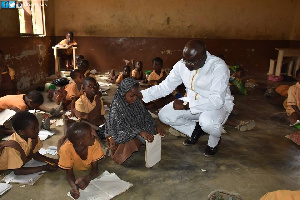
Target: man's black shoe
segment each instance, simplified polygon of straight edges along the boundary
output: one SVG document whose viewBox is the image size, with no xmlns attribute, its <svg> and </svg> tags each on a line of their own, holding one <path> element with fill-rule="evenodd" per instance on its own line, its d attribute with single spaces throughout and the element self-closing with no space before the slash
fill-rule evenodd
<svg viewBox="0 0 300 200">
<path fill-rule="evenodd" d="M 183 143 L 183 145 L 187 146 L 194 145 L 198 140 L 201 135 L 205 133 L 204 132 L 201 128 L 201 127 L 197 121 L 196 124 L 196 125 L 194 130 L 190 138 L 186 139 Z"/>
<path fill-rule="evenodd" d="M 206 146 L 204 154 L 207 158 L 208 157 L 212 156 L 216 154 L 218 150 L 218 148 L 221 142 L 221 137 L 218 143 L 215 147 L 211 147 L 207 145 Z"/>
</svg>

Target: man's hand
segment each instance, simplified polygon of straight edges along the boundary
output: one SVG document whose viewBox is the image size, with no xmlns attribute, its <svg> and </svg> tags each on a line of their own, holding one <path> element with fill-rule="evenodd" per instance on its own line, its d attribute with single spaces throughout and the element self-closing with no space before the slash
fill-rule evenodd
<svg viewBox="0 0 300 200">
<path fill-rule="evenodd" d="M 174 110 L 185 110 L 185 106 L 183 105 L 184 101 L 182 100 L 176 99 L 175 101 L 174 99 L 173 106 Z"/>
</svg>

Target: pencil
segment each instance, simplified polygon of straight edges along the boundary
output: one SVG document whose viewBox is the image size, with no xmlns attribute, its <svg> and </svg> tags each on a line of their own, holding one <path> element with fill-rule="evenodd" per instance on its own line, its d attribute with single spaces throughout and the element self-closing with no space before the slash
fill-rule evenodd
<svg viewBox="0 0 300 200">
<path fill-rule="evenodd" d="M 46 161 L 44 162 L 51 165 L 55 165 L 55 164 L 48 161 Z"/>
</svg>

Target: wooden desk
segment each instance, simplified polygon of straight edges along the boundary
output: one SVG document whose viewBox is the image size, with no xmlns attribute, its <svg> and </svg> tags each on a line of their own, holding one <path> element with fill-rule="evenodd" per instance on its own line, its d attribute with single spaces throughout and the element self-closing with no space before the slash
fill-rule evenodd
<svg viewBox="0 0 300 200">
<path fill-rule="evenodd" d="M 280 48 L 276 48 L 274 49 L 278 50 L 278 55 L 277 62 L 275 70 L 275 74 L 276 76 L 280 76 L 281 72 L 283 57 L 297 57 L 297 59 L 296 61 L 293 75 L 295 75 L 296 70 L 299 69 L 300 59 L 300 49 L 281 48 Z M 291 73 L 292 64 L 291 66 L 290 64 L 288 71 L 290 73 Z M 293 74 L 288 74 L 288 75 L 292 75 Z"/>
<path fill-rule="evenodd" d="M 65 47 L 55 46 L 51 48 L 54 49 L 55 65 L 55 75 L 60 76 L 60 72 L 59 59 L 57 55 L 57 50 L 60 49 L 69 49 Z M 75 54 L 77 47 L 72 47 L 73 51 L 73 61 L 75 65 L 75 60 L 76 54 Z"/>
</svg>

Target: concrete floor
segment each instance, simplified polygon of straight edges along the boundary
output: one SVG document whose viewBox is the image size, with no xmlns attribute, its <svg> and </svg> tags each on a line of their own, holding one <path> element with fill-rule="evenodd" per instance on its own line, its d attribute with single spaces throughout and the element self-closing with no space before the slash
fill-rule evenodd
<svg viewBox="0 0 300 200">
<path fill-rule="evenodd" d="M 166 199 L 190 199 L 205 200 L 211 191 L 220 189 L 240 194 L 245 200 L 256 200 L 268 192 L 285 189 L 290 190 L 300 190 L 300 151 L 297 145 L 284 137 L 298 130 L 279 122 L 275 122 L 269 119 L 271 113 L 283 111 L 267 103 L 261 91 L 252 91 L 250 95 L 246 96 L 239 95 L 235 97 L 236 108 L 240 111 L 239 119 L 244 120 L 254 119 L 257 125 L 252 131 L 240 132 L 233 127 L 225 126 L 227 133 L 222 135 L 222 143 L 217 154 L 210 158 L 203 156 L 204 148 L 207 142 L 208 136 L 202 136 L 196 145 L 187 147 L 182 145 L 184 138 L 175 137 L 169 134 L 162 140 L 162 160 L 151 169 L 145 167 L 144 155 L 145 147 L 143 147 L 122 165 L 115 164 L 109 157 L 102 159 L 99 163 L 99 174 L 106 170 L 116 173 L 120 178 L 133 184 L 129 190 L 116 197 L 115 200 L 140 199 L 153 199 L 157 200 Z M 15 183 L 10 190 L 0 198 L 6 200 L 59 200 L 70 199 L 66 195 L 70 188 L 66 180 L 64 170 L 59 170 L 53 173 L 47 172 L 32 186 L 23 186 Z M 58 133 L 44 142 L 44 146 L 54 145 L 62 134 L 61 128 L 52 128 Z M 104 98 L 107 102 L 111 101 L 116 87 L 112 88 Z M 49 101 L 46 105 L 53 106 Z M 170 128 L 164 125 L 166 131 Z M 84 171 L 77 174 L 85 174 Z"/>
</svg>

